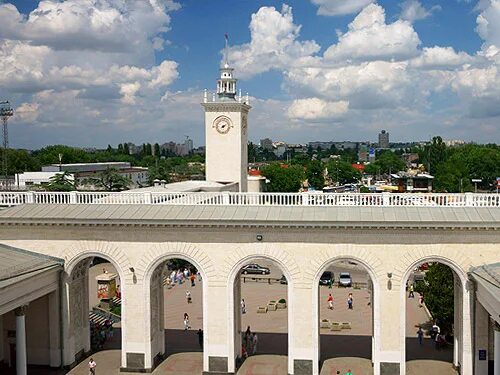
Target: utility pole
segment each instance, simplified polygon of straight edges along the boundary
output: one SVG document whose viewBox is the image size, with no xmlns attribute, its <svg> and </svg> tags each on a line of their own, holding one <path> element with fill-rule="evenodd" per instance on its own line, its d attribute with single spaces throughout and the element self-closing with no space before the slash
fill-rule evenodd
<svg viewBox="0 0 500 375">
<path fill-rule="evenodd" d="M 9 188 L 8 177 L 8 156 L 7 151 L 9 146 L 8 135 L 8 119 L 13 116 L 14 113 L 12 108 L 10 105 L 9 101 L 2 101 L 0 104 L 0 116 L 2 120 L 3 124 L 3 151 L 2 170 L 4 179 L 4 183 L 7 190 Z"/>
</svg>

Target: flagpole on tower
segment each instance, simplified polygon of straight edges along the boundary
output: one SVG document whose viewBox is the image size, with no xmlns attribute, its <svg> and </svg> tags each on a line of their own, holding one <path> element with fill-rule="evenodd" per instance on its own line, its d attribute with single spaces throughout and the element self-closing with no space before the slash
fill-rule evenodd
<svg viewBox="0 0 500 375">
<path fill-rule="evenodd" d="M 225 54 L 224 61 L 225 59 L 224 63 L 225 67 L 229 67 L 228 60 L 228 43 L 229 37 L 227 33 L 225 35 L 225 49 L 224 56 Z"/>
</svg>

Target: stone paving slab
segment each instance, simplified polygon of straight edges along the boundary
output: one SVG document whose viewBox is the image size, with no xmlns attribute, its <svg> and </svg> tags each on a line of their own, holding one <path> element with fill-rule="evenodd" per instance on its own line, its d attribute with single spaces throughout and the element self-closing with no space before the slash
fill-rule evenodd
<svg viewBox="0 0 500 375">
<path fill-rule="evenodd" d="M 367 359 L 347 357 L 340 357 L 326 360 L 323 364 L 320 371 L 320 375 L 337 375 L 337 371 L 340 371 L 340 374 L 343 375 L 350 369 L 353 375 L 373 375 L 373 369 L 371 360 Z"/>
<path fill-rule="evenodd" d="M 271 355 L 256 355 L 248 358 L 245 361 L 237 372 L 237 375 L 287 375 L 288 371 L 287 364 L 287 356 Z"/>
</svg>

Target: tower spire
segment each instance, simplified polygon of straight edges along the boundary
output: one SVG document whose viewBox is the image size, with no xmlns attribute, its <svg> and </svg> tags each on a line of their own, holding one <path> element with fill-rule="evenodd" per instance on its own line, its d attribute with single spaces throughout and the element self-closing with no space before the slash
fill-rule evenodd
<svg viewBox="0 0 500 375">
<path fill-rule="evenodd" d="M 233 69 L 229 66 L 228 55 L 229 43 L 228 39 L 229 39 L 227 32 L 225 35 L 225 44 L 223 60 L 223 65 L 220 69 L 220 77 L 217 83 L 217 94 L 220 100 L 235 100 L 236 92 L 236 84 L 237 80 L 233 76 Z"/>
<path fill-rule="evenodd" d="M 228 56 L 229 37 L 227 33 L 225 35 L 225 41 L 224 58 L 224 68 L 228 68 L 229 67 Z"/>
</svg>

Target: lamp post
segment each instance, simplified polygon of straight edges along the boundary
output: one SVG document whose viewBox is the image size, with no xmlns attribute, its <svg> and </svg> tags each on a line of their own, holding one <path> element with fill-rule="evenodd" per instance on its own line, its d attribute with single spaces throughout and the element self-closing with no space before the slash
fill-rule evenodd
<svg viewBox="0 0 500 375">
<path fill-rule="evenodd" d="M 473 192 L 477 193 L 477 183 L 481 183 L 482 181 L 482 179 L 472 179 L 471 181 L 473 182 L 475 186 L 475 191 Z"/>
<path fill-rule="evenodd" d="M 8 189 L 9 185 L 8 180 L 8 160 L 7 150 L 9 146 L 8 137 L 8 119 L 13 116 L 14 112 L 10 105 L 9 101 L 2 101 L 0 104 L 0 116 L 2 120 L 3 124 L 3 152 L 2 169 L 4 180 L 5 187 Z"/>
</svg>

